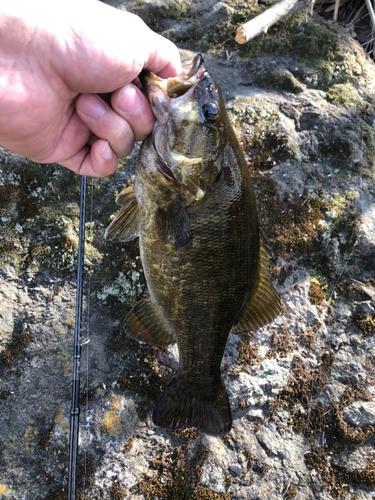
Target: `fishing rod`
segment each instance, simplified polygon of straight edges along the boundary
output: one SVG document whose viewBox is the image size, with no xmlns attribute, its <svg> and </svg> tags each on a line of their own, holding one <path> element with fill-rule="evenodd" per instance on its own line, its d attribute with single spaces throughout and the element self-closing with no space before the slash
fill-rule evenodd
<svg viewBox="0 0 375 500">
<path fill-rule="evenodd" d="M 86 192 L 86 176 L 81 176 L 80 207 L 79 233 L 78 256 L 77 283 L 76 303 L 75 330 L 73 358 L 72 404 L 70 412 L 70 430 L 69 453 L 68 500 L 76 500 L 76 483 L 78 450 L 79 418 L 80 409 L 79 404 L 80 382 L 80 364 L 81 352 L 80 335 L 82 312 L 82 291 L 85 233 L 85 214 Z"/>
</svg>

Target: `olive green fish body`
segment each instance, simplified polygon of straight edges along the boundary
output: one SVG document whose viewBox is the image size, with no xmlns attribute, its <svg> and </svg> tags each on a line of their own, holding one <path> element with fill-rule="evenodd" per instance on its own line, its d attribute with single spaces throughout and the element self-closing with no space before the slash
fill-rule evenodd
<svg viewBox="0 0 375 500">
<path fill-rule="evenodd" d="M 202 74 L 198 82 L 205 81 L 208 97 L 200 96 L 198 85 L 191 92 L 205 111 L 209 100 L 209 132 L 213 129 L 215 106 L 220 108 L 215 124 L 220 134 L 214 130 L 208 141 L 209 145 L 216 141 L 217 147 L 211 156 L 206 154 L 207 143 L 202 138 L 206 126 L 198 128 L 201 144 L 195 148 L 191 134 L 197 130 L 182 127 L 183 140 L 177 155 L 171 154 L 170 162 L 164 148 L 154 147 L 157 135 L 144 141 L 137 161 L 135 181 L 135 199 L 138 207 L 137 232 L 139 237 L 141 256 L 149 293 L 127 316 L 124 325 L 129 336 L 162 345 L 177 341 L 179 352 L 179 370 L 159 399 L 153 414 L 154 423 L 171 428 L 194 426 L 212 434 L 230 431 L 232 421 L 229 402 L 221 379 L 220 366 L 230 331 L 237 326 L 239 330 L 261 325 L 273 318 L 279 310 L 279 299 L 265 275 L 267 268 L 267 253 L 259 227 L 255 196 L 246 163 L 226 113 L 223 100 L 219 92 L 213 93 L 211 81 Z M 191 143 L 188 159 L 179 163 L 185 142 Z"/>
</svg>

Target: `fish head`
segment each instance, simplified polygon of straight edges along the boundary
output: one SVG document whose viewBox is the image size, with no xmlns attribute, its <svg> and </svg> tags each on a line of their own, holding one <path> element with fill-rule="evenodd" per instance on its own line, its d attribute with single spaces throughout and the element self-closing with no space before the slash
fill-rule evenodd
<svg viewBox="0 0 375 500">
<path fill-rule="evenodd" d="M 185 189 L 198 200 L 204 196 L 208 188 L 218 179 L 221 170 L 220 157 L 220 149 L 224 127 L 222 116 L 225 111 L 225 105 L 219 88 L 204 66 L 202 57 L 199 53 L 193 60 L 183 63 L 183 72 L 180 76 L 167 79 L 163 79 L 148 71 L 142 72 L 140 76 L 143 88 L 155 115 L 156 120 L 153 130 L 153 143 L 160 160 L 160 171 L 173 183 L 177 183 Z"/>
</svg>

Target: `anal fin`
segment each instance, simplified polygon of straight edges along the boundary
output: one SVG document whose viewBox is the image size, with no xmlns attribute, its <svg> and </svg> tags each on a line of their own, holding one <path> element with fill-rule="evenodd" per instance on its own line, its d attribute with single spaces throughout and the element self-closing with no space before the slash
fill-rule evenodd
<svg viewBox="0 0 375 500">
<path fill-rule="evenodd" d="M 139 209 L 137 201 L 134 194 L 134 187 L 128 187 L 117 196 L 116 201 L 119 204 L 124 204 L 123 208 L 118 212 L 106 231 L 104 237 L 108 241 L 116 241 L 127 242 L 137 237 L 138 235 L 138 225 Z"/>
<path fill-rule="evenodd" d="M 232 330 L 234 333 L 238 333 L 251 330 L 262 326 L 273 320 L 279 313 L 281 309 L 281 301 L 279 295 L 272 285 L 267 275 L 270 267 L 270 251 L 263 232 L 260 228 L 260 270 L 258 282 L 255 291 L 251 296 L 244 312 L 238 323 Z"/>
<path fill-rule="evenodd" d="M 158 345 L 167 345 L 174 342 L 173 335 L 166 327 L 156 308 L 152 302 L 150 295 L 148 295 L 137 303 L 133 309 L 127 315 L 124 320 L 123 326 L 126 334 L 130 337 L 140 341 Z"/>
</svg>

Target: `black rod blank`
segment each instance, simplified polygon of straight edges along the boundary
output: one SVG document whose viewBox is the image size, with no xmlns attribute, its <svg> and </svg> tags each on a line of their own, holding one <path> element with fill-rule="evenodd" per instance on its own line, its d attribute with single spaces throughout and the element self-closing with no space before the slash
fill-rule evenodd
<svg viewBox="0 0 375 500">
<path fill-rule="evenodd" d="M 78 255 L 77 284 L 76 302 L 75 329 L 73 359 L 72 404 L 70 414 L 70 432 L 69 455 L 68 500 L 76 500 L 76 484 L 78 449 L 79 421 L 79 416 L 80 410 L 79 406 L 80 384 L 80 362 L 81 354 L 80 335 L 82 312 L 82 289 L 83 275 L 84 253 L 85 229 L 85 214 L 86 192 L 86 176 L 81 176 L 80 208 L 79 234 Z"/>
</svg>

